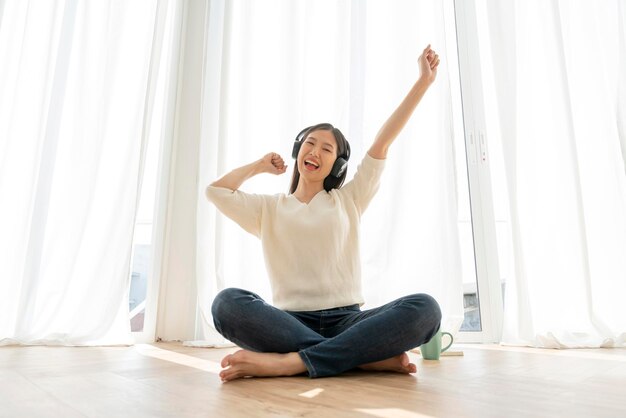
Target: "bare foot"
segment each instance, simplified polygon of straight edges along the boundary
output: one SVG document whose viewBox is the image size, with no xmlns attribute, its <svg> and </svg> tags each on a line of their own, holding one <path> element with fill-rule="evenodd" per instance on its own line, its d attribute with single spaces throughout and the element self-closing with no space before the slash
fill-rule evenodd
<svg viewBox="0 0 626 418">
<path fill-rule="evenodd" d="M 385 360 L 369 363 L 359 366 L 360 369 L 374 371 L 389 371 L 408 374 L 411 373 L 416 373 L 417 369 L 415 364 L 411 363 L 406 352 L 399 355 Z"/>
<path fill-rule="evenodd" d="M 249 376 L 289 376 L 304 373 L 307 369 L 298 353 L 289 353 L 285 354 L 271 353 L 261 353 L 244 350 L 240 350 L 232 354 L 228 355 L 222 360 L 221 365 L 225 370 L 220 371 L 220 377 L 223 382 Z"/>
</svg>

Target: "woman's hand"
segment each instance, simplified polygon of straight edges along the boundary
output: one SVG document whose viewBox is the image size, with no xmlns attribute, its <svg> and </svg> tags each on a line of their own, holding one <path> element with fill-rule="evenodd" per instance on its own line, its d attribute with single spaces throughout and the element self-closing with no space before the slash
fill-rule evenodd
<svg viewBox="0 0 626 418">
<path fill-rule="evenodd" d="M 433 49 L 432 51 L 430 44 L 423 50 L 423 52 L 418 59 L 420 70 L 420 78 L 425 80 L 429 83 L 431 83 L 435 80 L 437 73 L 437 68 L 440 62 L 439 57 Z"/>
<path fill-rule="evenodd" d="M 285 173 L 287 168 L 282 158 L 279 154 L 271 152 L 267 154 L 261 159 L 260 163 L 262 172 L 278 175 Z"/>
</svg>

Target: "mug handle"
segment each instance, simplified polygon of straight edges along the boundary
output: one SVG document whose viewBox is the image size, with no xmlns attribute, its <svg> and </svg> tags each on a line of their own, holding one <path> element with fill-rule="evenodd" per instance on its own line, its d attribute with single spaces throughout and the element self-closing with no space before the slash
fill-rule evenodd
<svg viewBox="0 0 626 418">
<path fill-rule="evenodd" d="M 442 354 L 444 352 L 450 348 L 453 342 L 453 337 L 451 333 L 447 332 L 441 332 L 442 340 L 444 335 L 448 335 L 450 338 L 450 342 L 446 347 L 441 349 Z"/>
</svg>

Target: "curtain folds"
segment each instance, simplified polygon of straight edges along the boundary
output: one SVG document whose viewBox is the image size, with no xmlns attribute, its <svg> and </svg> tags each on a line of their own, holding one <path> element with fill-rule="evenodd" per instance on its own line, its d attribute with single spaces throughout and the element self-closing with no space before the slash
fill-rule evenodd
<svg viewBox="0 0 626 418">
<path fill-rule="evenodd" d="M 198 320 L 195 338 L 208 345 L 226 343 L 213 328 L 210 307 L 216 292 L 227 287 L 241 287 L 257 292 L 271 303 L 271 294 L 259 241 L 216 212 L 203 195 L 206 185 L 225 172 L 254 160 L 271 151 L 280 153 L 291 168 L 291 148 L 296 135 L 303 127 L 322 122 L 329 122 L 340 128 L 351 143 L 352 151 L 348 175 L 349 180 L 372 142 L 379 128 L 402 100 L 419 75 L 417 56 L 431 42 L 441 56 L 456 53 L 456 46 L 446 44 L 445 26 L 454 23 L 446 20 L 442 4 L 437 1 L 422 2 L 398 1 L 391 7 L 373 2 L 238 1 L 211 1 L 207 17 L 203 91 L 197 219 L 197 255 Z M 463 320 L 463 310 L 454 141 L 463 133 L 454 131 L 450 109 L 451 81 L 445 64 L 440 70 L 436 84 L 427 94 L 391 150 L 380 190 L 363 218 L 361 252 L 366 308 L 375 307 L 405 294 L 427 292 L 436 297 L 444 308 L 444 329 L 456 332 Z M 290 168 L 284 176 L 257 176 L 242 186 L 243 190 L 256 193 L 287 193 L 291 174 Z"/>
<path fill-rule="evenodd" d="M 452 103 L 458 77 L 451 67 L 455 60 L 454 25 L 445 2 L 401 0 L 392 3 L 355 1 L 329 2 L 281 0 L 207 1 L 201 94 L 196 249 L 197 316 L 195 338 L 208 345 L 228 343 L 213 329 L 209 306 L 218 291 L 227 287 L 244 287 L 272 300 L 259 241 L 216 212 L 204 197 L 204 186 L 220 175 L 274 150 L 289 162 L 293 138 L 302 127 L 328 121 L 341 129 L 352 145 L 348 181 L 383 123 L 418 77 L 417 56 L 428 42 L 443 56 L 438 78 L 391 149 L 379 192 L 362 219 L 361 258 L 366 309 L 410 293 L 425 292 L 437 297 L 444 311 L 443 329 L 456 333 L 463 319 L 460 224 L 467 194 L 458 181 L 463 162 L 460 117 Z M 96 345 L 132 343 L 128 317 L 128 292 L 131 245 L 147 139 L 159 125 L 155 107 L 157 79 L 175 82 L 159 71 L 166 18 L 171 0 L 132 2 L 105 0 L 96 2 L 0 1 L 0 344 Z M 553 348 L 626 346 L 626 309 L 621 300 L 626 292 L 626 7 L 621 0 L 594 2 L 585 0 L 515 1 L 478 0 L 475 4 L 487 27 L 479 38 L 486 101 L 498 104 L 486 109 L 492 179 L 503 179 L 494 191 L 502 274 L 506 279 L 503 343 Z M 291 173 L 281 176 L 257 176 L 242 187 L 258 194 L 287 192 Z"/>
<path fill-rule="evenodd" d="M 159 60 L 154 48 L 163 23 L 157 18 L 158 1 L 138 2 L 107 1 L 89 2 L 70 0 L 62 2 L 31 1 L 3 3 L 0 19 L 0 214 L 0 344 L 101 345 L 132 343 L 128 315 L 128 292 L 130 255 L 145 133 L 153 96 L 154 74 L 150 75 L 151 64 Z"/>
<path fill-rule="evenodd" d="M 485 1 L 489 27 L 489 40 L 485 39 L 481 49 L 490 50 L 493 63 L 494 90 L 498 105 L 491 116 L 498 119 L 499 131 L 491 131 L 490 141 L 501 141 L 504 173 L 491 172 L 506 179 L 506 196 L 499 197 L 508 202 L 508 209 L 499 215 L 510 220 L 513 267 L 507 274 L 503 343 L 555 348 L 626 346 L 626 308 L 621 299 L 626 292 L 626 157 L 624 152 L 626 112 L 625 21 L 626 9 L 621 1 L 514 1 L 505 8 L 499 1 Z"/>
</svg>

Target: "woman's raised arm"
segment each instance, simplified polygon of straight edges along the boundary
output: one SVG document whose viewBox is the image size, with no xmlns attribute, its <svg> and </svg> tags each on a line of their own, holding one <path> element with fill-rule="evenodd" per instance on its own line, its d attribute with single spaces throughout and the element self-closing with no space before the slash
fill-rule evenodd
<svg viewBox="0 0 626 418">
<path fill-rule="evenodd" d="M 426 91 L 435 80 L 439 63 L 439 56 L 431 48 L 429 44 L 423 51 L 418 60 L 420 69 L 420 77 L 405 98 L 394 112 L 383 125 L 377 134 L 373 144 L 367 153 L 375 159 L 385 159 L 389 147 L 404 127 L 407 122 Z"/>
</svg>

